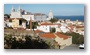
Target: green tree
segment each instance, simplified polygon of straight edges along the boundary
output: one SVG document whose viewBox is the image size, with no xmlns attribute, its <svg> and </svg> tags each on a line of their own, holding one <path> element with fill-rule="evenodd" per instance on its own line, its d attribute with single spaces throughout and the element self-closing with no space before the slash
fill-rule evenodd
<svg viewBox="0 0 90 55">
<path fill-rule="evenodd" d="M 62 34 L 70 36 L 72 36 L 72 43 L 75 44 L 84 44 L 84 36 L 79 34 L 80 33 L 71 32 L 73 33 L 60 33 Z"/>
<path fill-rule="evenodd" d="M 38 22 L 32 22 L 32 29 L 33 29 L 37 28 L 38 24 Z M 28 28 L 30 28 L 30 25 L 25 26 Z M 29 22 L 29 24 L 30 24 L 30 23 Z"/>
<path fill-rule="evenodd" d="M 33 28 L 37 28 L 38 24 L 38 22 L 33 22 L 32 24 Z"/>
<path fill-rule="evenodd" d="M 8 14 L 4 14 L 4 19 L 6 15 L 8 19 L 9 17 L 10 19 L 10 15 Z"/>
<path fill-rule="evenodd" d="M 49 49 L 51 47 L 46 43 L 45 42 L 42 38 L 42 40 L 37 40 L 30 38 L 33 36 L 27 36 L 29 35 L 24 36 L 26 41 L 22 41 L 22 39 L 19 39 L 19 41 L 16 40 L 16 37 L 12 38 L 12 36 L 10 35 L 3 34 L 5 35 L 4 40 L 4 48 L 7 49 Z"/>
<path fill-rule="evenodd" d="M 53 23 L 57 22 L 59 20 L 56 18 L 51 18 L 49 21 Z"/>
</svg>

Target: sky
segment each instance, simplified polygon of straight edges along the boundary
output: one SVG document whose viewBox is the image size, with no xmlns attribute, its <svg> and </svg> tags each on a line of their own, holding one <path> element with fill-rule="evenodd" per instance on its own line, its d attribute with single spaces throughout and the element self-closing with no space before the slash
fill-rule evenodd
<svg viewBox="0 0 90 55">
<path fill-rule="evenodd" d="M 48 15 L 48 14 L 51 9 L 55 17 L 56 16 L 79 16 L 84 15 L 84 4 L 4 4 L 4 14 L 10 14 L 12 6 L 14 7 L 15 11 L 17 11 L 19 5 L 20 7 L 20 8 L 27 11 L 27 12 L 36 13 L 43 13 L 47 15 Z"/>
</svg>

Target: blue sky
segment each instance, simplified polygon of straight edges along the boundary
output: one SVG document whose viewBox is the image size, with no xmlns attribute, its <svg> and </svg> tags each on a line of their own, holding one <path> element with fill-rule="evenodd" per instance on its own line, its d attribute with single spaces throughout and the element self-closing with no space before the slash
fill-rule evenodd
<svg viewBox="0 0 90 55">
<path fill-rule="evenodd" d="M 52 10 L 55 16 L 77 16 L 84 15 L 84 4 L 4 4 L 4 14 L 10 14 L 10 13 L 12 6 L 14 7 L 17 12 L 17 10 L 19 5 L 20 5 L 21 9 L 25 10 L 29 12 L 36 13 L 43 13 L 48 15 L 49 11 Z"/>
</svg>

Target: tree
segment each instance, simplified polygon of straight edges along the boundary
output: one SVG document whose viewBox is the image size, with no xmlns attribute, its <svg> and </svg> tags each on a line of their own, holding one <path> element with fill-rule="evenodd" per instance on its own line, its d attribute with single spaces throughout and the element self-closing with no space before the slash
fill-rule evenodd
<svg viewBox="0 0 90 55">
<path fill-rule="evenodd" d="M 53 23 L 57 22 L 59 20 L 56 18 L 51 18 L 49 21 Z"/>
<path fill-rule="evenodd" d="M 10 15 L 6 14 L 4 14 L 4 18 L 10 18 Z"/>
<path fill-rule="evenodd" d="M 33 27 L 33 28 L 37 28 L 38 24 L 38 22 L 34 22 L 32 23 Z"/>
<path fill-rule="evenodd" d="M 32 22 L 32 29 L 33 29 L 37 28 L 38 24 L 38 22 Z M 27 28 L 30 28 L 30 25 L 26 25 Z M 29 24 L 30 24 L 30 23 L 29 22 Z"/>
<path fill-rule="evenodd" d="M 84 36 L 79 34 L 80 33 L 71 32 L 73 33 L 62 33 L 62 34 L 70 36 L 72 36 L 72 43 L 75 44 L 84 44 Z"/>
<path fill-rule="evenodd" d="M 24 36 L 26 41 L 22 41 L 23 37 L 22 39 L 19 39 L 19 41 L 17 41 L 15 36 L 13 39 L 11 35 L 10 35 L 5 35 L 4 40 L 5 40 L 4 44 L 4 48 L 7 49 L 49 49 L 51 47 L 46 43 L 45 42 L 42 38 L 42 40 L 37 40 L 30 38 L 32 37 L 27 35 L 25 36 Z M 22 36 L 21 35 L 21 37 L 22 37 Z"/>
</svg>

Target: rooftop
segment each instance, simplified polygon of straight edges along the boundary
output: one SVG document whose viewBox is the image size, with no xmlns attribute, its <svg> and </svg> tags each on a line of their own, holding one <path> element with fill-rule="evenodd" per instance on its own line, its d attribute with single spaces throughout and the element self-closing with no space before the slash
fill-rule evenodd
<svg viewBox="0 0 90 55">
<path fill-rule="evenodd" d="M 57 35 L 59 37 L 64 39 L 64 40 L 70 37 L 59 33 L 55 33 L 55 35 Z"/>
<path fill-rule="evenodd" d="M 55 38 L 56 36 L 52 33 L 46 33 L 38 35 L 41 37 L 48 38 L 52 39 L 50 38 Z"/>
<path fill-rule="evenodd" d="M 54 24 L 46 22 L 42 23 L 39 25 L 54 25 Z"/>
<path fill-rule="evenodd" d="M 76 26 L 76 28 L 84 28 L 84 26 Z"/>
<path fill-rule="evenodd" d="M 64 40 L 68 38 L 70 38 L 70 36 L 68 36 L 58 33 L 45 33 L 43 34 L 39 34 L 40 37 L 49 38 L 55 38 L 57 34 L 58 37 L 65 39 Z"/>
<path fill-rule="evenodd" d="M 39 30 L 35 30 L 35 33 L 44 32 L 40 30 Z"/>
<path fill-rule="evenodd" d="M 41 13 L 36 13 L 33 15 L 37 16 L 46 15 Z"/>
</svg>

